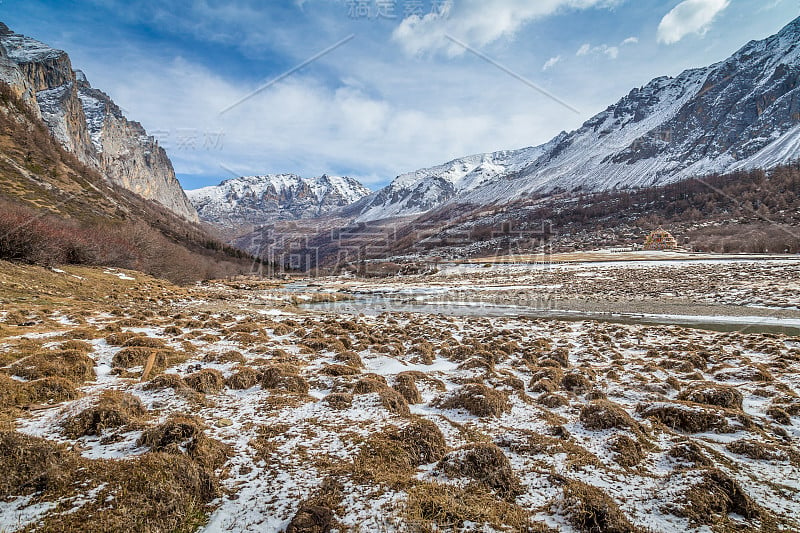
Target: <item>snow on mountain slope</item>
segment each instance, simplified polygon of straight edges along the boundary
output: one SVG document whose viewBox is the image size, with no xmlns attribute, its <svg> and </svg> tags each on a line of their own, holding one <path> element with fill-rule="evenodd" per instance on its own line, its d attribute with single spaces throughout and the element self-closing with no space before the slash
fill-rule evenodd
<svg viewBox="0 0 800 533">
<path fill-rule="evenodd" d="M 767 168 L 800 159 L 800 21 L 799 17 L 775 35 L 761 41 L 750 42 L 728 59 L 705 68 L 687 70 L 676 77 L 662 77 L 632 91 L 616 103 L 586 122 L 576 131 L 561 134 L 545 145 L 519 151 L 473 156 L 398 177 L 388 186 L 347 210 L 360 221 L 419 214 L 449 203 L 493 204 L 502 203 L 529 195 L 561 191 L 595 191 L 619 188 L 655 186 L 699 175 L 756 167 Z"/>
<path fill-rule="evenodd" d="M 224 181 L 219 185 L 186 192 L 203 220 L 229 227 L 264 224 L 278 220 L 289 220 L 317 217 L 353 203 L 368 195 L 370 191 L 354 179 L 347 177 L 326 176 L 305 178 L 291 174 L 240 177 Z"/>
<path fill-rule="evenodd" d="M 451 161 L 445 164 L 412 172 L 399 176 L 387 187 L 369 196 L 347 208 L 344 212 L 356 216 L 358 221 L 374 220 L 393 217 L 421 214 L 444 203 L 460 194 L 478 189 L 491 181 L 503 178 L 514 172 L 519 171 L 546 151 L 547 145 L 516 150 L 473 155 Z"/>
</svg>

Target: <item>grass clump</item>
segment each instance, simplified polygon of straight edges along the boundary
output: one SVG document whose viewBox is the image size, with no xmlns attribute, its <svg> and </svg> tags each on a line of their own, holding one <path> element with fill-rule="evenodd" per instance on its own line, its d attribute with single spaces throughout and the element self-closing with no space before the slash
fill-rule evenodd
<svg viewBox="0 0 800 533">
<path fill-rule="evenodd" d="M 637 410 L 643 417 L 655 419 L 671 429 L 689 433 L 698 433 L 710 431 L 725 433 L 733 431 L 737 428 L 730 422 L 729 415 L 738 421 L 742 427 L 749 427 L 753 424 L 749 418 L 738 412 L 728 412 L 721 408 L 715 408 L 687 402 L 677 402 L 673 403 L 658 403 L 647 405 L 640 405 Z"/>
<path fill-rule="evenodd" d="M 521 484 L 508 459 L 498 446 L 488 443 L 481 443 L 472 445 L 450 453 L 441 460 L 437 466 L 437 470 L 451 478 L 464 477 L 477 481 L 505 498 L 512 498 L 521 492 Z"/>
<path fill-rule="evenodd" d="M 470 383 L 461 387 L 437 403 L 437 406 L 444 409 L 463 409 L 474 416 L 481 417 L 498 417 L 511 410 L 511 405 L 507 395 L 504 393 L 490 388 L 482 384 Z"/>
<path fill-rule="evenodd" d="M 404 523 L 413 524 L 414 530 L 427 533 L 441 531 L 479 531 L 486 525 L 497 530 L 515 531 L 535 533 L 554 531 L 543 525 L 532 522 L 530 511 L 504 499 L 500 499 L 483 485 L 476 483 L 470 484 L 463 488 L 451 485 L 426 482 L 417 484 L 409 490 L 403 515 Z"/>
<path fill-rule="evenodd" d="M 581 409 L 580 418 L 581 423 L 588 429 L 593 430 L 621 429 L 628 428 L 634 429 L 640 426 L 622 407 L 615 403 L 607 400 L 596 400 L 587 404 Z"/>
<path fill-rule="evenodd" d="M 447 452 L 447 447 L 445 439 L 441 431 L 435 423 L 425 419 L 415 417 L 408 425 L 400 429 L 393 429 L 385 432 L 385 437 L 398 443 L 409 457 L 411 464 L 415 466 L 432 463 L 441 460 Z"/>
<path fill-rule="evenodd" d="M 186 385 L 197 392 L 207 394 L 219 393 L 225 387 L 225 380 L 221 372 L 215 369 L 204 369 L 193 373 L 183 378 Z"/>
<path fill-rule="evenodd" d="M 282 366 L 271 366 L 261 371 L 259 380 L 262 387 L 269 390 L 299 394 L 307 394 L 310 386 L 306 380 L 292 369 L 286 368 Z"/>
<path fill-rule="evenodd" d="M 29 380 L 34 380 L 51 377 L 57 377 L 64 378 L 78 385 L 95 379 L 94 361 L 84 353 L 74 350 L 60 350 L 35 354 L 13 364 L 10 368 L 11 374 Z"/>
<path fill-rule="evenodd" d="M 634 533 L 642 531 L 631 523 L 615 501 L 599 488 L 574 480 L 568 480 L 563 487 L 562 511 L 566 514 L 571 524 L 579 531 L 587 533 Z"/>
<path fill-rule="evenodd" d="M 416 381 L 413 375 L 407 374 L 398 374 L 396 378 L 393 388 L 404 397 L 408 404 L 417 404 L 422 403 L 422 397 L 420 392 L 416 385 Z"/>
<path fill-rule="evenodd" d="M 242 366 L 234 369 L 235 371 L 232 375 L 225 379 L 225 386 L 234 390 L 244 390 L 249 389 L 257 385 L 259 381 L 259 373 L 251 367 Z"/>
<path fill-rule="evenodd" d="M 62 425 L 65 433 L 68 437 L 75 439 L 84 436 L 100 436 L 107 429 L 123 427 L 146 414 L 146 410 L 139 399 L 131 394 L 114 390 L 109 390 L 103 392 L 95 405 L 65 420 Z"/>
<path fill-rule="evenodd" d="M 711 468 L 704 471 L 701 482 L 691 487 L 686 495 L 684 505 L 673 509 L 674 514 L 688 519 L 693 526 L 704 524 L 712 525 L 728 521 L 729 513 L 735 513 L 747 519 L 753 519 L 762 518 L 765 514 L 761 508 L 747 495 L 738 483 L 722 471 L 716 468 Z"/>
<path fill-rule="evenodd" d="M 683 391 L 678 395 L 677 399 L 696 403 L 721 407 L 729 409 L 742 409 L 743 396 L 737 389 L 731 386 L 719 385 L 711 383 L 701 383 L 699 384 L 693 384 L 687 389 Z"/>
<path fill-rule="evenodd" d="M 231 451 L 227 445 L 205 435 L 205 426 L 199 418 L 186 415 L 177 414 L 169 417 L 165 422 L 145 431 L 136 444 L 140 446 L 147 446 L 152 452 L 163 452 L 178 455 L 185 454 L 200 465 L 209 470 L 214 470 L 222 466 L 230 455 Z"/>
</svg>

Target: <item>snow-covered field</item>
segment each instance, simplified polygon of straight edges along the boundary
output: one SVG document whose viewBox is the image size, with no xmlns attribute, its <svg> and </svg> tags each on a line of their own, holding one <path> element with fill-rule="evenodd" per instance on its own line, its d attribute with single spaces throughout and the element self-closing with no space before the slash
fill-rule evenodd
<svg viewBox="0 0 800 533">
<path fill-rule="evenodd" d="M 16 412 L 16 432 L 66 444 L 89 472 L 93 465 L 143 461 L 157 452 L 188 458 L 212 473 L 220 484 L 200 520 L 180 530 L 237 531 L 793 531 L 800 529 L 800 339 L 745 330 L 725 333 L 667 326 L 415 313 L 344 315 L 299 310 L 291 302 L 318 301 L 334 286 L 361 293 L 379 290 L 426 297 L 461 287 L 475 297 L 535 290 L 565 291 L 587 301 L 605 292 L 611 301 L 647 278 L 673 280 L 666 292 L 693 299 L 726 305 L 785 312 L 797 307 L 796 263 L 721 265 L 641 265 L 636 272 L 607 265 L 534 271 L 514 266 L 443 271 L 436 276 L 391 282 L 317 280 L 308 297 L 254 282 L 221 284 L 189 290 L 179 298 L 152 298 L 76 316 L 68 309 L 51 309 L 34 332 L 5 330 L 0 346 L 5 372 L 17 384 L 34 383 L 53 368 L 31 366 L 37 355 L 18 358 L 12 354 L 82 352 L 91 362 L 91 373 L 80 378 L 76 398 Z M 105 513 L 122 512 L 124 496 L 105 476 L 58 489 L 30 484 L 0 491 L 0 531 L 37 530 L 99 530 Z M 137 275 L 114 271 L 107 276 L 132 285 Z M 152 353 L 155 364 L 146 379 L 140 379 Z M 130 394 L 125 407 L 109 390 Z"/>
</svg>

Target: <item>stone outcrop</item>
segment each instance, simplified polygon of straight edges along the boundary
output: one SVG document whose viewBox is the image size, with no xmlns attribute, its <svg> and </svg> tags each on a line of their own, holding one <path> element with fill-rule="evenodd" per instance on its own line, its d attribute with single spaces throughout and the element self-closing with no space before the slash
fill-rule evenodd
<svg viewBox="0 0 800 533">
<path fill-rule="evenodd" d="M 81 71 L 75 71 L 67 54 L 28 37 L 13 32 L 0 22 L 0 79 L 11 86 L 12 90 L 30 105 L 32 111 L 43 120 L 56 140 L 82 162 L 97 170 L 110 181 L 147 199 L 158 202 L 189 221 L 199 221 L 198 215 L 181 188 L 167 154 L 138 122 L 129 121 L 108 95 L 92 87 Z"/>
</svg>

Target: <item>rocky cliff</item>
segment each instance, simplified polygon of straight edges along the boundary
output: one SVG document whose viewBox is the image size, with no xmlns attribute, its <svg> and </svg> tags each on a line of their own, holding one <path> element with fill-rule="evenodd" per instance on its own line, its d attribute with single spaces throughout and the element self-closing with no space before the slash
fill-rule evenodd
<svg viewBox="0 0 800 533">
<path fill-rule="evenodd" d="M 127 120 L 111 99 L 102 91 L 92 88 L 82 72 L 74 70 L 67 54 L 28 37 L 13 32 L 0 22 L 0 78 L 11 86 L 15 93 L 30 103 L 57 141 L 82 162 L 97 170 L 109 180 L 147 199 L 156 201 L 187 220 L 198 221 L 198 215 L 179 184 L 167 154 L 139 123 Z"/>
</svg>

